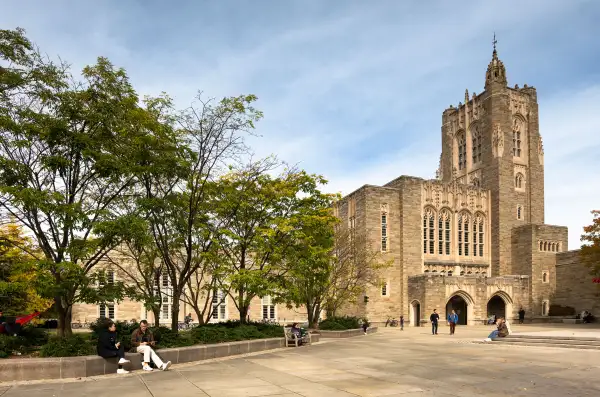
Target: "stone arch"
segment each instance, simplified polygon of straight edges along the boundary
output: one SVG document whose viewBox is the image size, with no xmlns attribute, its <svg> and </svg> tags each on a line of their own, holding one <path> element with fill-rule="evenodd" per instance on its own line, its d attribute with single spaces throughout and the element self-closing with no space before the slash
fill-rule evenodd
<svg viewBox="0 0 600 397">
<path fill-rule="evenodd" d="M 504 317 L 508 320 L 513 319 L 513 301 L 509 294 L 504 291 L 500 290 L 492 294 L 488 300 L 487 307 L 489 312 L 490 306 L 490 302 L 499 298 L 501 299 L 504 305 L 503 310 L 504 308 L 504 313 L 486 313 L 489 315 L 497 314 L 497 317 Z"/>
<path fill-rule="evenodd" d="M 446 301 L 446 319 L 449 313 L 450 314 L 452 309 L 456 310 L 459 316 L 459 320 L 458 325 L 463 325 L 474 324 L 474 301 L 470 294 L 463 290 L 458 290 L 449 295 Z M 462 310 L 466 308 L 466 312 Z"/>
<path fill-rule="evenodd" d="M 421 306 L 420 301 L 416 300 L 414 300 L 410 303 L 409 310 L 409 322 L 410 326 L 416 326 L 414 327 L 420 326 L 421 310 Z"/>
</svg>

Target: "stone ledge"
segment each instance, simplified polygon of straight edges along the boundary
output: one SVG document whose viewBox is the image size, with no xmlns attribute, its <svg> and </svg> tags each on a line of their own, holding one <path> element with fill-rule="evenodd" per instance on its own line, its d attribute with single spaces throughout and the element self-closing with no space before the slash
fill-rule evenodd
<svg viewBox="0 0 600 397">
<path fill-rule="evenodd" d="M 363 329 L 354 329 L 350 330 L 331 331 L 323 330 L 319 330 L 317 334 L 312 334 L 314 339 L 314 335 L 320 335 L 320 337 L 325 339 L 330 338 L 343 338 L 359 336 L 364 334 Z M 371 334 L 377 332 L 378 327 L 372 327 L 367 329 L 367 334 Z"/>
<path fill-rule="evenodd" d="M 581 324 L 582 322 L 582 320 L 581 319 L 573 318 L 565 318 L 567 319 L 562 319 L 563 324 L 564 323 L 571 324 Z"/>
<path fill-rule="evenodd" d="M 95 355 L 88 356 L 53 358 L 40 358 L 0 360 L 0 382 L 23 381 L 51 379 L 82 378 L 115 373 L 118 367 L 116 358 L 105 359 Z M 178 348 L 168 348 L 157 350 L 158 355 L 165 361 L 170 361 L 174 364 L 186 363 L 276 349 L 285 347 L 285 338 L 271 338 L 254 340 L 193 346 Z M 126 358 L 132 362 L 124 365 L 124 369 L 141 369 L 141 354 L 133 353 L 126 353 Z M 320 334 L 312 334 L 312 343 L 320 342 Z"/>
</svg>

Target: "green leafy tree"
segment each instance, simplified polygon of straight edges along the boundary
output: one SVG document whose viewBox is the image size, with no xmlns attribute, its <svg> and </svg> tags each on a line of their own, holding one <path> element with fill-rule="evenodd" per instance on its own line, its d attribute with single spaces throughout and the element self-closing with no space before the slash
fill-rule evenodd
<svg viewBox="0 0 600 397">
<path fill-rule="evenodd" d="M 591 275 L 600 276 L 600 210 L 593 210 L 591 212 L 593 216 L 592 224 L 584 227 L 584 233 L 581 237 L 582 245 L 580 255 L 583 261 L 590 269 Z"/>
<path fill-rule="evenodd" d="M 81 79 L 73 77 L 65 64 L 56 64 L 42 57 L 37 49 L 25 36 L 24 30 L 0 30 L 0 98 L 0 208 L 31 232 L 44 257 L 34 267 L 36 274 L 35 284 L 42 297 L 53 297 L 59 322 L 58 336 L 71 335 L 71 311 L 73 304 L 79 301 L 93 303 L 122 300 L 126 292 L 120 283 L 96 289 L 99 275 L 92 269 L 126 236 L 139 217 L 138 213 L 127 213 L 123 204 L 129 200 L 141 176 L 164 169 L 151 167 L 162 160 L 170 128 L 158 120 L 151 109 L 142 108 L 124 70 L 114 68 L 106 58 L 98 58 L 97 64 L 83 68 Z"/>
<path fill-rule="evenodd" d="M 235 162 L 249 150 L 244 142 L 244 137 L 253 130 L 255 122 L 262 117 L 262 113 L 251 107 L 256 98 L 252 95 L 225 98 L 218 102 L 211 100 L 204 100 L 198 95 L 199 104 L 178 113 L 170 107 L 163 107 L 163 113 L 172 123 L 180 140 L 180 156 L 183 172 L 165 182 L 165 177 L 148 174 L 143 183 L 145 199 L 140 201 L 140 205 L 148 215 L 154 240 L 162 260 L 165 274 L 169 276 L 173 298 L 172 311 L 172 329 L 177 330 L 181 300 L 184 298 L 184 292 L 192 277 L 206 274 L 212 270 L 215 245 L 213 232 L 215 228 L 210 217 L 214 182 L 226 169 L 227 162 Z"/>
<path fill-rule="evenodd" d="M 295 263 L 291 258 L 295 252 L 297 240 L 305 238 L 303 226 L 315 222 L 312 218 L 325 216 L 320 210 L 331 200 L 331 196 L 320 192 L 318 186 L 326 182 L 322 177 L 308 174 L 303 171 L 287 170 L 277 177 L 271 176 L 269 172 L 276 164 L 272 159 L 268 159 L 252 164 L 247 168 L 227 174 L 218 184 L 215 199 L 215 218 L 222 227 L 218 235 L 218 261 L 224 270 L 222 282 L 227 285 L 242 322 L 246 321 L 251 300 L 257 296 L 280 296 L 285 283 L 285 277 Z"/>
<path fill-rule="evenodd" d="M 345 304 L 354 303 L 369 285 L 377 285 L 380 278 L 380 272 L 391 265 L 391 261 L 386 261 L 378 250 L 374 250 L 364 237 L 356 234 L 354 230 L 342 226 L 339 220 L 334 214 L 331 206 L 315 209 L 316 215 L 307 219 L 303 224 L 301 237 L 297 242 L 296 249 L 290 257 L 292 265 L 286 281 L 285 293 L 279 298 L 289 305 L 304 306 L 307 311 L 309 326 L 316 329 L 321 312 L 325 309 L 328 317 L 335 316 L 337 311 Z"/>
</svg>

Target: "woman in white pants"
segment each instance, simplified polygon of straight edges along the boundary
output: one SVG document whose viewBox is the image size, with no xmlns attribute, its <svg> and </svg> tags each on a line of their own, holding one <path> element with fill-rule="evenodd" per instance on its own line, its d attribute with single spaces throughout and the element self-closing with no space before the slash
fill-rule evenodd
<svg viewBox="0 0 600 397">
<path fill-rule="evenodd" d="M 142 320 L 140 323 L 140 327 L 133 332 L 131 340 L 131 343 L 138 353 L 142 353 L 144 355 L 143 360 L 143 370 L 152 371 L 152 369 L 149 364 L 151 360 L 157 368 L 162 370 L 166 370 L 171 366 L 171 362 L 164 363 L 151 347 L 156 344 L 152 333 L 149 329 L 148 324 L 146 320 Z"/>
</svg>

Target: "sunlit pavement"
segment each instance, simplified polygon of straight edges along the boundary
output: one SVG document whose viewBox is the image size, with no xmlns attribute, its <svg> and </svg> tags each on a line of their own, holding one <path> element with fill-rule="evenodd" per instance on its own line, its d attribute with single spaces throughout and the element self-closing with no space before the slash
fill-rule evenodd
<svg viewBox="0 0 600 397">
<path fill-rule="evenodd" d="M 448 335 L 448 327 L 440 327 L 438 336 L 431 335 L 430 328 L 381 328 L 377 334 L 340 340 L 329 340 L 306 347 L 281 349 L 265 353 L 177 366 L 166 372 L 143 373 L 139 371 L 126 375 L 115 375 L 65 382 L 40 382 L 8 386 L 0 385 L 1 397 L 34 396 L 128 396 L 220 396 L 290 396 L 323 397 L 350 396 L 546 396 L 600 396 L 600 351 L 471 343 L 483 340 L 493 328 L 489 326 L 459 327 L 454 336 Z M 600 331 L 598 325 L 511 325 L 515 333 L 547 332 L 561 334 Z"/>
</svg>

